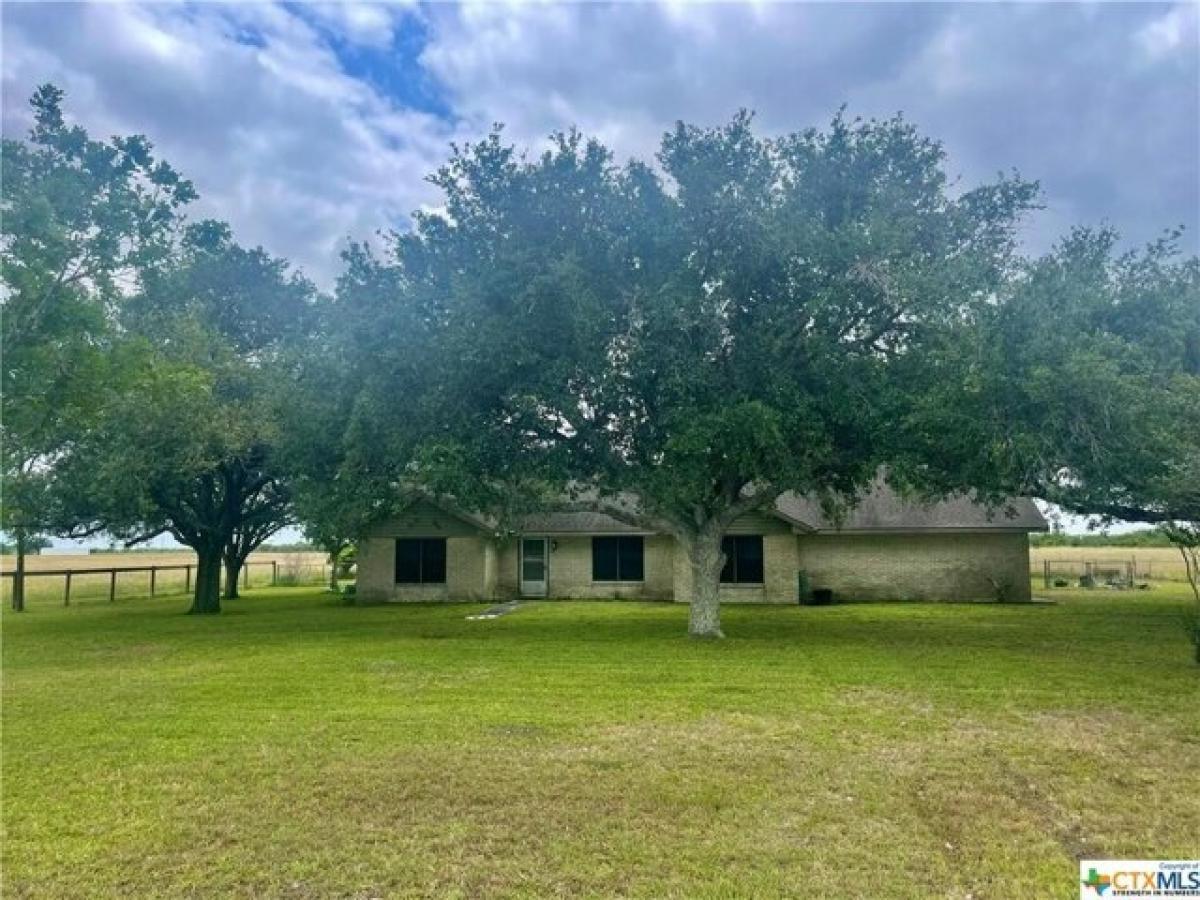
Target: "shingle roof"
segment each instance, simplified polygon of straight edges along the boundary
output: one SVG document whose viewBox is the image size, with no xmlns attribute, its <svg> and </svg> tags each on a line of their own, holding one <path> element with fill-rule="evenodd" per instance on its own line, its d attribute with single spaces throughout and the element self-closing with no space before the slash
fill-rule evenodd
<svg viewBox="0 0 1200 900">
<path fill-rule="evenodd" d="M 1034 503 L 1026 498 L 1017 498 L 1000 507 L 992 508 L 962 496 L 931 503 L 903 499 L 896 492 L 884 485 L 879 485 L 853 508 L 839 525 L 829 520 L 822 511 L 818 500 L 788 492 L 777 499 L 774 513 L 802 531 L 837 532 L 975 531 L 980 530 L 1042 531 L 1047 529 L 1047 523 Z M 526 534 L 643 534 L 651 532 L 633 527 L 602 513 L 586 512 L 548 512 L 532 514 L 522 520 L 519 531 Z"/>
<path fill-rule="evenodd" d="M 1033 501 L 1027 498 L 1012 498 L 1001 507 L 991 508 L 962 495 L 931 503 L 907 500 L 885 485 L 879 485 L 850 510 L 839 525 L 826 517 L 816 499 L 790 493 L 782 495 L 776 502 L 777 511 L 783 518 L 817 532 L 834 531 L 932 531 L 987 530 L 1042 531 L 1047 529 L 1047 523 Z"/>
<path fill-rule="evenodd" d="M 647 534 L 651 532 L 633 527 L 605 514 L 590 512 L 549 512 L 531 514 L 523 518 L 518 530 L 522 533 L 531 534 Z"/>
</svg>

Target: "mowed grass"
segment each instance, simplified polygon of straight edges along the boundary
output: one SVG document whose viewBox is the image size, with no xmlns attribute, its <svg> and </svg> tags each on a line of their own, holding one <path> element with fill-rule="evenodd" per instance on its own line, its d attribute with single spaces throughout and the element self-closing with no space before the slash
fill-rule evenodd
<svg viewBox="0 0 1200 900">
<path fill-rule="evenodd" d="M 1180 586 L 1135 593 L 1058 591 L 1056 606 L 873 604 L 823 608 L 727 607 L 725 643 L 694 643 L 684 637 L 686 609 L 668 604 L 540 602 L 496 621 L 466 621 L 469 605 L 346 607 L 322 593 L 279 589 L 254 592 L 217 618 L 185 617 L 185 601 L 143 600 L 65 610 L 46 606 L 4 618 L 4 893 L 6 897 L 400 897 L 590 896 L 717 897 L 1077 897 L 1077 859 L 1200 857 L 1200 675 L 1177 619 L 1186 595 Z"/>
</svg>

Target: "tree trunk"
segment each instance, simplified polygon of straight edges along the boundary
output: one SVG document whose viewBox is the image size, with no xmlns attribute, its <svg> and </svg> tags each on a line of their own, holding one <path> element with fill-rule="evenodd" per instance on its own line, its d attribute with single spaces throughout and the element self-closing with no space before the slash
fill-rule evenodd
<svg viewBox="0 0 1200 900">
<path fill-rule="evenodd" d="M 1182 543 L 1177 543 L 1178 547 L 1184 560 L 1186 577 L 1198 607 L 1200 607 L 1200 548 L 1192 547 Z"/>
<path fill-rule="evenodd" d="M 224 561 L 224 569 L 226 578 L 224 588 L 224 599 L 229 600 L 238 599 L 240 595 L 238 587 L 243 561 L 235 556 L 225 556 Z"/>
<path fill-rule="evenodd" d="M 1195 662 L 1200 665 L 1200 547 L 1195 546 L 1193 542 L 1186 542 L 1182 539 L 1175 539 L 1175 543 L 1184 559 L 1186 577 L 1192 591 L 1194 599 L 1194 605 L 1190 613 L 1185 615 L 1185 620 L 1189 635 L 1194 647 Z M 1195 536 L 1195 528 L 1191 532 Z"/>
<path fill-rule="evenodd" d="M 25 610 L 25 574 L 26 536 L 23 528 L 16 528 L 14 534 L 16 545 L 16 562 L 13 574 L 13 585 L 11 602 L 12 608 L 17 613 Z"/>
<path fill-rule="evenodd" d="M 221 611 L 220 600 L 220 577 L 222 566 L 222 556 L 219 548 L 197 548 L 198 562 L 193 602 L 189 614 L 216 614 Z"/>
<path fill-rule="evenodd" d="M 724 562 L 721 532 L 714 527 L 710 527 L 685 541 L 685 549 L 691 574 L 691 590 L 689 620 L 689 635 L 694 638 L 709 639 L 719 639 L 724 637 L 720 624 L 719 579 Z"/>
</svg>

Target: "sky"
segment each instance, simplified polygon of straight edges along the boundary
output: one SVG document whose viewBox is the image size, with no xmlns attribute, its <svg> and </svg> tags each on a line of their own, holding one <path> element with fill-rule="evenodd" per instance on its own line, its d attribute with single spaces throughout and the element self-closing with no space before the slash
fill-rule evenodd
<svg viewBox="0 0 1200 900">
<path fill-rule="evenodd" d="M 324 287 L 332 286 L 345 242 L 406 226 L 412 211 L 441 202 L 426 177 L 446 159 L 450 143 L 480 138 L 498 121 L 513 144 L 537 150 L 549 132 L 574 125 L 608 143 L 618 157 L 651 159 L 663 132 L 677 120 L 714 125 L 749 107 L 764 133 L 775 134 L 826 124 L 843 104 L 850 116 L 883 117 L 899 112 L 946 145 L 948 170 L 964 188 L 1012 170 L 1042 183 L 1044 206 L 1021 235 L 1030 252 L 1044 251 L 1073 224 L 1112 225 L 1133 245 L 1153 240 L 1169 227 L 1184 225 L 1187 252 L 1200 252 L 1200 5 L 1193 3 L 1051 3 L 529 4 L 71 3 L 0 3 L 3 57 L 0 127 L 6 137 L 19 137 L 29 129 L 27 99 L 36 85 L 49 80 L 65 90 L 67 115 L 97 135 L 145 133 L 202 195 L 190 215 L 227 219 L 242 242 L 288 257 Z"/>
</svg>

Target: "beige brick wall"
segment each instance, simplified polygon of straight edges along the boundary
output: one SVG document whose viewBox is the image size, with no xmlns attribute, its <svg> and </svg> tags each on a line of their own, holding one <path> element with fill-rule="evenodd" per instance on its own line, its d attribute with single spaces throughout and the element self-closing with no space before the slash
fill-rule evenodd
<svg viewBox="0 0 1200 900">
<path fill-rule="evenodd" d="M 796 603 L 798 599 L 797 579 L 798 563 L 796 538 L 791 532 L 778 532 L 763 534 L 764 566 L 764 581 L 762 585 L 720 585 L 719 598 L 722 603 Z M 692 582 L 691 572 L 684 553 L 678 552 L 675 559 L 675 580 L 673 598 L 678 602 L 690 602 Z"/>
<path fill-rule="evenodd" d="M 548 599 L 618 599 L 671 600 L 673 593 L 673 568 L 674 542 L 672 538 L 661 536 L 645 536 L 644 541 L 644 581 L 636 583 L 592 582 L 592 540 L 591 536 L 551 537 L 553 544 L 549 557 Z M 518 595 L 518 575 L 519 541 L 515 539 L 505 543 L 498 554 L 498 594 L 507 597 Z"/>
<path fill-rule="evenodd" d="M 793 534 L 791 526 L 776 516 L 768 512 L 757 511 L 745 514 L 739 517 L 731 524 L 725 533 L 733 535 L 759 534 L 766 535 L 789 535 Z"/>
<path fill-rule="evenodd" d="M 393 590 L 394 568 L 394 538 L 381 538 L 371 537 L 359 541 L 357 548 L 356 573 L 356 597 L 361 602 L 382 602 L 389 599 Z"/>
<path fill-rule="evenodd" d="M 406 536 L 421 537 L 444 536 L 476 536 L 480 531 L 469 523 L 430 503 L 422 501 L 413 504 L 401 516 L 381 522 L 371 530 L 371 535 L 381 537 L 386 536 L 395 537 Z"/>
<path fill-rule="evenodd" d="M 371 535 L 359 542 L 358 549 L 356 595 L 361 602 L 407 601 L 412 602 L 461 601 L 491 601 L 496 595 L 496 549 L 491 539 L 469 523 L 431 503 L 416 502 L 401 516 L 381 523 L 372 530 Z M 395 563 L 395 540 L 399 537 L 447 537 L 447 579 L 445 584 L 427 585 L 398 585 L 394 583 Z"/>
<path fill-rule="evenodd" d="M 557 548 L 550 555 L 549 596 L 561 598 L 596 599 L 630 599 L 669 600 L 672 595 L 672 583 L 674 542 L 671 538 L 659 536 L 644 536 L 643 582 L 638 583 L 594 582 L 592 578 L 592 538 L 588 537 L 556 537 Z"/>
<path fill-rule="evenodd" d="M 496 590 L 497 599 L 507 601 L 515 599 L 519 596 L 518 573 L 519 539 L 512 537 L 503 541 L 498 544 L 496 557 L 497 561 Z"/>
<path fill-rule="evenodd" d="M 402 601 L 407 602 L 474 601 L 491 601 L 496 595 L 496 554 L 490 540 L 483 535 L 447 537 L 447 583 L 429 585 L 395 584 L 395 537 L 372 537 L 360 542 L 357 569 L 357 597 L 362 602 Z"/>
<path fill-rule="evenodd" d="M 808 571 L 813 587 L 833 588 L 838 600 L 997 600 L 997 584 L 1004 586 L 1010 600 L 1030 599 L 1028 538 L 1024 533 L 892 534 L 797 536 L 774 528 L 764 535 L 764 585 L 720 587 L 721 602 L 796 603 L 798 570 Z M 515 538 L 497 544 L 482 534 L 457 534 L 447 537 L 447 583 L 443 585 L 394 585 L 394 534 L 370 537 L 359 544 L 358 595 L 363 602 L 390 601 L 503 600 L 517 597 L 519 543 Z M 690 576 L 685 557 L 669 536 L 645 537 L 644 582 L 637 584 L 594 583 L 591 579 L 591 537 L 554 537 L 557 546 L 550 554 L 548 597 L 563 599 L 642 599 L 687 601 L 690 597 Z M 458 524 L 438 520 L 449 531 L 460 531 Z M 410 526 L 396 529 L 412 534 Z"/>
<path fill-rule="evenodd" d="M 997 600 L 996 582 L 1005 586 L 1011 600 L 1030 599 L 1028 540 L 1026 533 L 946 533 L 942 534 L 806 535 L 798 537 L 799 567 L 808 571 L 814 588 L 833 588 L 836 600 Z"/>
<path fill-rule="evenodd" d="M 494 547 L 491 539 L 483 536 L 448 538 L 447 547 L 447 582 L 446 586 L 448 599 L 457 600 L 490 601 L 495 598 L 494 564 Z"/>
</svg>

